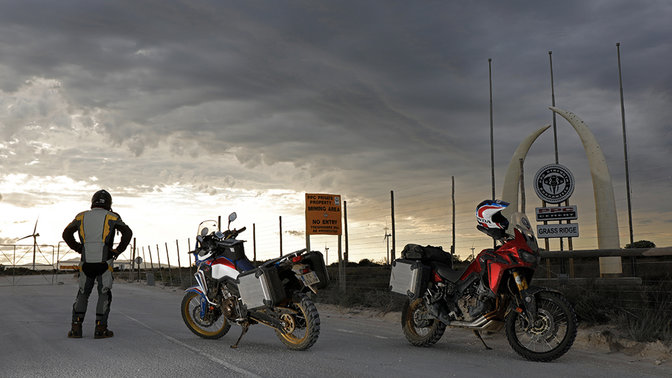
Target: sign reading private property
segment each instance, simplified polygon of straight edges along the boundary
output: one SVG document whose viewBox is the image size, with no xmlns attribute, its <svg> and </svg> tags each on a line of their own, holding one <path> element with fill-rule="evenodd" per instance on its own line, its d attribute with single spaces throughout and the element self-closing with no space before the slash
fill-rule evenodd
<svg viewBox="0 0 672 378">
<path fill-rule="evenodd" d="M 535 207 L 536 219 L 538 221 L 565 220 L 574 220 L 578 219 L 577 205 L 571 205 L 569 206 L 547 207 Z"/>
<path fill-rule="evenodd" d="M 342 231 L 341 222 L 341 196 L 332 194 L 306 193 L 305 197 L 306 207 L 305 213 L 306 223 L 306 235 L 341 235 Z"/>
<path fill-rule="evenodd" d="M 557 224 L 537 225 L 537 236 L 540 238 L 567 238 L 571 237 L 573 238 L 579 236 L 579 228 L 578 224 L 573 224 Z"/>
</svg>

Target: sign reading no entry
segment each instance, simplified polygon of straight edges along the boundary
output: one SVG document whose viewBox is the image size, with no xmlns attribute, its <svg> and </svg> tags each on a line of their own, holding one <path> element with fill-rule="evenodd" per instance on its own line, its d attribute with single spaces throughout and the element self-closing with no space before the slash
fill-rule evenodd
<svg viewBox="0 0 672 378">
<path fill-rule="evenodd" d="M 327 235 L 341 235 L 341 196 L 332 194 L 322 194 L 306 193 L 305 202 L 306 200 L 306 235 L 313 235 L 320 234 Z"/>
</svg>

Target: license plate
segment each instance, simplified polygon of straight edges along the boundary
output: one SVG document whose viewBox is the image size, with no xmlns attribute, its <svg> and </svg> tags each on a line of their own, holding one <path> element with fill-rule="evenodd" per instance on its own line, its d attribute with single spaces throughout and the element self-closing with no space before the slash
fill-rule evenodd
<svg viewBox="0 0 672 378">
<path fill-rule="evenodd" d="M 316 284 L 320 282 L 319 278 L 315 272 L 311 272 L 304 274 L 299 276 L 299 277 L 303 283 L 307 286 L 315 285 Z"/>
</svg>

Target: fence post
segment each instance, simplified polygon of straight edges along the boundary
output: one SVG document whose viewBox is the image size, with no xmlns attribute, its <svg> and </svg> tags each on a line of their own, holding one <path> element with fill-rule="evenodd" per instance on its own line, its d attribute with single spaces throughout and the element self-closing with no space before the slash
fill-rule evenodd
<svg viewBox="0 0 672 378">
<path fill-rule="evenodd" d="M 341 235 L 338 235 L 338 255 L 339 265 L 338 263 L 339 269 L 339 290 L 343 293 L 345 293 L 346 289 L 346 273 L 345 271 L 346 267 L 344 263 L 344 261 L 342 257 L 342 246 L 341 239 L 342 241 Z"/>
<path fill-rule="evenodd" d="M 181 272 L 180 251 L 179 253 L 179 243 L 177 239 L 176 240 L 176 246 L 178 262 L 178 270 L 180 286 L 183 286 L 183 280 Z"/>
<path fill-rule="evenodd" d="M 170 265 L 169 253 L 168 249 L 167 242 L 164 242 L 166 251 L 168 265 L 169 277 L 169 281 L 171 287 L 172 285 L 172 271 Z"/>
<path fill-rule="evenodd" d="M 345 260 L 346 264 L 346 266 L 349 260 L 349 241 L 348 232 L 347 211 L 347 201 L 343 201 L 344 219 L 345 244 L 344 260 Z"/>
<path fill-rule="evenodd" d="M 193 283 L 194 276 L 193 275 L 193 265 L 191 261 L 191 253 L 188 253 L 189 265 L 190 281 L 190 285 L 194 284 Z M 190 238 L 187 239 L 188 246 L 188 250 L 191 251 L 190 244 Z"/>
</svg>

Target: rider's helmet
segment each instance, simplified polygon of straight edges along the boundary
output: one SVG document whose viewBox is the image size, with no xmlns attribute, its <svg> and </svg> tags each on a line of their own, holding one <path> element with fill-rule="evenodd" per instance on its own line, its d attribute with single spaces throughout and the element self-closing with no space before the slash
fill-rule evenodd
<svg viewBox="0 0 672 378">
<path fill-rule="evenodd" d="M 506 231 L 510 222 L 501 213 L 501 211 L 508 207 L 509 203 L 499 200 L 483 200 L 476 208 L 476 215 L 478 223 L 477 229 L 496 239 L 501 239 L 506 237 Z"/>
<path fill-rule="evenodd" d="M 109 211 L 111 210 L 112 200 L 110 193 L 105 190 L 99 190 L 92 196 L 91 203 L 91 209 L 96 207 L 105 209 Z"/>
</svg>

